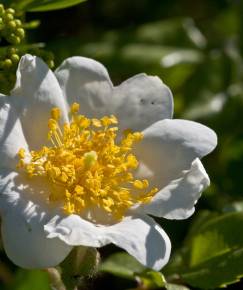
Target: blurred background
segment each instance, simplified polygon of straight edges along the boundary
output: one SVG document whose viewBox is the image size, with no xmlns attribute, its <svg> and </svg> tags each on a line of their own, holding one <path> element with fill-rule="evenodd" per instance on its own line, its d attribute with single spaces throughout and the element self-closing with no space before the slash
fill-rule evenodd
<svg viewBox="0 0 243 290">
<path fill-rule="evenodd" d="M 219 136 L 219 144 L 216 150 L 202 161 L 211 179 L 211 185 L 198 202 L 196 213 L 186 221 L 169 221 L 157 219 L 172 240 L 172 257 L 169 264 L 162 271 L 163 275 L 144 268 L 126 254 L 113 246 L 109 246 L 101 249 L 102 262 L 99 273 L 92 279 L 87 278 L 85 289 L 123 290 L 128 289 L 164 289 L 175 290 L 198 289 L 217 289 L 224 286 L 228 289 L 243 289 L 240 279 L 243 275 L 243 111 L 243 0 L 237 0 L 112 0 L 88 0 L 75 6 L 60 10 L 40 12 L 28 12 L 21 15 L 25 22 L 33 25 L 26 26 L 25 42 L 19 46 L 20 55 L 30 44 L 36 44 L 34 49 L 30 46 L 30 51 L 38 48 L 43 49 L 51 67 L 55 68 L 67 57 L 77 55 L 90 57 L 102 62 L 107 68 L 113 81 L 116 85 L 137 73 L 144 72 L 151 75 L 158 75 L 171 89 L 174 95 L 175 107 L 174 117 L 198 121 L 214 129 Z M 23 290 L 45 290 L 49 289 L 46 273 L 42 271 L 26 271 L 15 267 L 7 258 L 2 249 L 0 259 L 0 289 Z M 165 277 L 167 284 L 163 283 Z"/>
</svg>

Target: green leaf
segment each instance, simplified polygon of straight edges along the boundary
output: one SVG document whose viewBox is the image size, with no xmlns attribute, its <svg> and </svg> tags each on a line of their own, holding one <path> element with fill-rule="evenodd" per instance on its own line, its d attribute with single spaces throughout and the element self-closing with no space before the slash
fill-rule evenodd
<svg viewBox="0 0 243 290">
<path fill-rule="evenodd" d="M 9 290 L 34 290 L 32 289 L 39 290 L 51 290 L 51 289 L 49 285 L 49 281 L 47 273 L 41 270 L 26 270 L 20 269 L 22 270 L 18 270 L 16 274 L 15 279 L 12 285 L 10 285 Z"/>
<path fill-rule="evenodd" d="M 182 278 L 189 284 L 195 287 L 206 289 L 213 289 L 217 287 L 221 287 L 238 281 L 243 275 L 243 233 L 241 230 L 243 222 L 243 212 L 235 212 L 233 213 L 228 213 L 215 218 L 215 217 L 204 223 L 199 227 L 193 231 L 194 235 L 188 242 L 188 246 L 190 249 L 189 256 L 188 271 L 182 273 Z"/>
<path fill-rule="evenodd" d="M 239 248 L 243 247 L 243 231 L 242 233 L 238 230 L 242 227 L 243 221 L 243 213 L 231 213 L 229 214 L 225 214 L 210 220 L 206 223 L 201 226 L 197 233 L 192 241 L 191 249 L 191 253 L 190 266 L 197 265 L 213 257 L 223 254 L 233 249 Z M 231 233 L 238 233 L 236 235 Z"/>
<path fill-rule="evenodd" d="M 155 289 L 163 287 L 167 286 L 166 285 L 166 281 L 162 273 L 154 271 L 148 271 L 137 275 L 137 279 L 142 286 L 141 288 L 150 289 Z"/>
<path fill-rule="evenodd" d="M 134 280 L 135 276 L 136 273 L 140 273 L 144 271 L 145 271 L 146 268 L 142 265 L 135 259 L 126 253 L 120 252 L 122 253 L 116 253 L 112 255 L 108 258 L 101 264 L 100 269 L 101 271 L 110 273 L 116 276 L 120 277 Z"/>
<path fill-rule="evenodd" d="M 123 252 L 119 252 L 121 253 L 116 253 L 112 255 L 103 262 L 100 267 L 100 271 L 107 272 L 119 277 L 124 278 L 131 280 L 136 280 L 141 287 L 145 289 L 154 289 L 161 288 L 166 286 L 166 281 L 162 273 L 149 269 L 140 264 L 138 261 L 128 254 Z"/>
<path fill-rule="evenodd" d="M 169 283 L 167 283 L 165 287 L 167 290 L 190 290 L 188 287 L 180 285 Z"/>
<path fill-rule="evenodd" d="M 36 12 L 42 12 L 46 11 L 62 9 L 70 7 L 81 3 L 87 0 L 43 0 L 39 1 L 36 1 L 26 10 Z"/>
<path fill-rule="evenodd" d="M 239 281 L 243 276 L 243 248 L 241 249 L 233 250 L 212 258 L 199 266 L 191 269 L 190 272 L 182 274 L 182 278 L 189 284 L 195 287 L 198 287 L 204 289 L 214 289 L 218 287 L 224 287 L 228 285 Z"/>
<path fill-rule="evenodd" d="M 23 0 L 16 3 L 15 2 L 15 7 L 16 7 L 21 10 L 29 11 L 34 12 L 41 12 L 55 10 L 67 8 L 81 3 L 87 0 Z"/>
</svg>

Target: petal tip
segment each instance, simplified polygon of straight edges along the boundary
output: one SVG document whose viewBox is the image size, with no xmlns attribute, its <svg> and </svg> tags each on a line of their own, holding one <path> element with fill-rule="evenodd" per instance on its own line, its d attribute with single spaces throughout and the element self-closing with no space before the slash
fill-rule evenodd
<svg viewBox="0 0 243 290">
<path fill-rule="evenodd" d="M 32 54 L 25 54 L 25 55 L 21 57 L 19 64 L 20 69 L 27 69 L 34 61 L 36 57 L 31 55 Z"/>
</svg>

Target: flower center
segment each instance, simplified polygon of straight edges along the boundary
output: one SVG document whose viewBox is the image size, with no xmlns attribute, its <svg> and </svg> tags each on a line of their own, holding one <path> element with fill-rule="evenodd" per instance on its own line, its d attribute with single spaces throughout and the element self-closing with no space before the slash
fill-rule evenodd
<svg viewBox="0 0 243 290">
<path fill-rule="evenodd" d="M 119 142 L 116 142 L 118 127 L 116 126 L 118 122 L 115 116 L 105 116 L 100 119 L 90 119 L 82 115 L 78 114 L 79 108 L 79 104 L 73 103 L 70 110 L 71 120 L 70 124 L 65 124 L 61 130 L 58 120 L 60 119 L 61 113 L 59 108 L 52 108 L 50 117 L 48 124 L 49 129 L 48 138 L 52 144 L 50 147 L 44 146 L 39 151 L 31 151 L 30 156 L 26 156 L 25 150 L 22 147 L 18 152 L 19 160 L 17 167 L 25 170 L 29 177 L 33 178 L 37 176 L 41 176 L 47 178 L 51 185 L 48 195 L 49 202 L 62 202 L 64 211 L 68 214 L 81 214 L 89 208 L 97 208 L 102 209 L 109 215 L 116 219 L 121 219 L 129 208 L 136 204 L 149 202 L 157 191 L 157 187 L 149 190 L 149 182 L 145 178 L 144 180 L 134 179 L 133 172 L 138 168 L 138 162 L 134 154 L 131 153 L 135 143 L 140 141 L 143 137 L 142 133 L 127 130 L 123 132 L 123 136 Z"/>
</svg>

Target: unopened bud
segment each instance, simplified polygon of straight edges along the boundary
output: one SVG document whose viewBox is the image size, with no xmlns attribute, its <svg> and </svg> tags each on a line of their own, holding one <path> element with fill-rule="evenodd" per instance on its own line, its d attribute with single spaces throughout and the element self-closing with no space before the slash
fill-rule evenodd
<svg viewBox="0 0 243 290">
<path fill-rule="evenodd" d="M 7 53 L 10 55 L 15 54 L 17 53 L 17 49 L 13 47 L 11 47 L 7 49 Z"/>
<path fill-rule="evenodd" d="M 21 20 L 17 19 L 15 19 L 15 22 L 17 27 L 21 27 L 22 25 L 22 24 Z"/>
<path fill-rule="evenodd" d="M 11 33 L 10 36 L 9 35 L 7 39 L 10 43 L 15 44 L 19 44 L 21 41 L 20 37 L 15 35 L 14 33 Z"/>
<path fill-rule="evenodd" d="M 14 30 L 16 28 L 16 24 L 14 20 L 12 20 L 8 22 L 7 25 L 11 30 Z"/>
<path fill-rule="evenodd" d="M 3 63 L 3 67 L 6 68 L 6 69 L 11 67 L 12 66 L 12 62 L 11 59 L 5 59 Z"/>
<path fill-rule="evenodd" d="M 13 14 L 7 13 L 3 15 L 4 20 L 7 22 L 8 22 L 14 19 L 14 18 Z"/>
<path fill-rule="evenodd" d="M 0 5 L 0 16 L 2 16 L 5 12 L 4 6 L 1 4 Z"/>
<path fill-rule="evenodd" d="M 6 12 L 11 14 L 15 14 L 15 10 L 13 8 L 9 8 L 5 10 L 7 11 Z"/>
<path fill-rule="evenodd" d="M 19 55 L 15 54 L 12 54 L 11 57 L 12 62 L 14 63 L 18 63 L 20 58 L 19 59 Z"/>
<path fill-rule="evenodd" d="M 20 37 L 21 39 L 24 38 L 25 34 L 25 32 L 23 28 L 18 28 L 16 31 L 16 35 Z"/>
<path fill-rule="evenodd" d="M 49 60 L 48 59 L 47 64 L 49 68 L 54 68 L 55 64 L 53 60 Z"/>
</svg>

